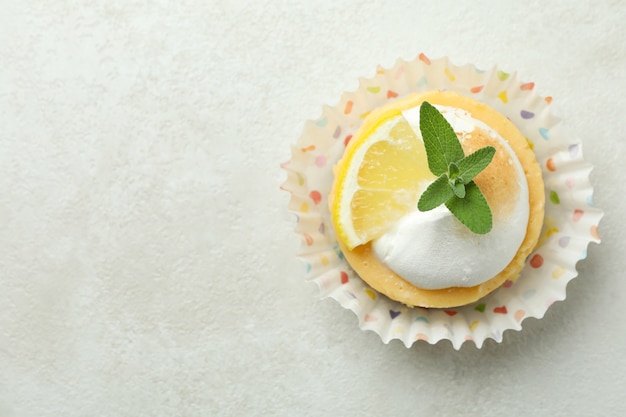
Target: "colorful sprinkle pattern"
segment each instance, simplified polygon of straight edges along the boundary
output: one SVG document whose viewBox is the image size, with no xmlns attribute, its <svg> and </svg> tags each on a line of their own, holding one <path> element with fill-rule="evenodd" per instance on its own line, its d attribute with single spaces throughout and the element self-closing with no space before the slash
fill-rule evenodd
<svg viewBox="0 0 626 417">
<path fill-rule="evenodd" d="M 377 332 L 385 343 L 398 338 L 409 348 L 418 339 L 432 344 L 447 338 L 457 350 L 465 341 L 472 341 L 480 348 L 488 337 L 500 343 L 504 331 L 508 329 L 520 330 L 522 321 L 527 317 L 541 318 L 554 301 L 565 299 L 566 284 L 577 275 L 576 262 L 586 257 L 588 242 L 599 243 L 598 226 L 603 212 L 593 206 L 591 185 L 588 176 L 591 167 L 582 160 L 581 144 L 563 135 L 560 121 L 547 110 L 553 98 L 537 96 L 534 82 L 521 82 L 516 73 L 508 73 L 496 68 L 489 71 L 480 70 L 472 65 L 456 66 L 446 58 L 431 59 L 422 53 L 413 62 L 400 60 L 390 69 L 378 68 L 373 78 L 363 78 L 357 91 L 344 94 L 336 108 L 325 107 L 321 118 L 306 123 L 303 133 L 293 148 L 292 159 L 281 166 L 287 173 L 287 179 L 282 188 L 292 193 L 289 208 L 297 217 L 296 231 L 304 241 L 298 256 L 303 260 L 308 279 L 318 283 L 322 296 L 331 296 L 358 316 L 361 328 Z M 411 93 L 429 91 L 435 89 L 452 90 L 487 103 L 508 117 L 526 137 L 542 167 L 546 189 L 546 218 L 540 246 L 530 255 L 519 279 L 514 283 L 510 281 L 488 296 L 470 305 L 452 309 L 407 308 L 368 287 L 349 266 L 338 248 L 332 226 L 326 198 L 332 184 L 332 169 L 363 119 L 372 109 L 398 97 Z"/>
</svg>

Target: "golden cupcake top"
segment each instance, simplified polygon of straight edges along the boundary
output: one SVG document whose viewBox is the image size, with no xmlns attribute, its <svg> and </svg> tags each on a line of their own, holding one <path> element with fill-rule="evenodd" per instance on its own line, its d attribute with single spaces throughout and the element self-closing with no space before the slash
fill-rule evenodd
<svg viewBox="0 0 626 417">
<path fill-rule="evenodd" d="M 540 169 L 525 139 L 506 118 L 484 104 L 455 93 L 435 91 L 402 99 L 372 112 L 355 135 L 335 169 L 336 178 L 329 198 L 333 222 L 346 258 L 359 275 L 375 289 L 407 305 L 446 307 L 467 304 L 487 294 L 507 280 L 514 280 L 537 240 L 543 219 L 543 186 Z M 446 128 L 459 139 L 455 146 L 442 140 Z M 441 119 L 421 121 L 418 114 L 435 111 Z M 430 133 L 444 119 L 454 122 Z M 465 162 L 469 160 L 477 166 L 477 155 L 484 158 L 474 170 Z M 428 210 L 435 208 L 432 212 L 418 210 L 419 205 Z"/>
</svg>

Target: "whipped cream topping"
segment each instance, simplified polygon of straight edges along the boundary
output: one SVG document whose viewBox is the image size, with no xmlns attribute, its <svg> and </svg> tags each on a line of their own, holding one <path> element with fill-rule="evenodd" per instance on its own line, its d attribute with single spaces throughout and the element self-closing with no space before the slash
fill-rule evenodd
<svg viewBox="0 0 626 417">
<path fill-rule="evenodd" d="M 529 217 L 528 188 L 523 168 L 510 146 L 497 132 L 482 122 L 475 119 L 465 110 L 439 105 L 435 106 L 452 126 L 455 132 L 470 133 L 477 127 L 501 143 L 515 169 L 519 191 L 516 203 L 507 215 L 494 217 L 493 227 L 489 233 L 481 235 L 472 233 L 454 217 L 444 205 L 428 212 L 414 211 L 406 215 L 390 230 L 373 242 L 374 253 L 386 266 L 402 277 L 416 286 L 425 289 L 440 289 L 452 287 L 471 287 L 482 283 L 492 278 L 505 268 L 515 255 L 525 236 Z M 420 139 L 421 135 L 419 127 L 419 107 L 403 111 L 403 115 Z"/>
</svg>

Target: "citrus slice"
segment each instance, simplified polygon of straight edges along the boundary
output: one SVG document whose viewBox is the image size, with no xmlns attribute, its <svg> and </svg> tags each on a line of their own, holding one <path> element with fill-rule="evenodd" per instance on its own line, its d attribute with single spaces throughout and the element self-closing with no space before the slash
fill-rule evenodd
<svg viewBox="0 0 626 417">
<path fill-rule="evenodd" d="M 426 154 L 422 140 L 416 134 L 399 110 L 394 109 L 368 119 L 351 141 L 342 158 L 335 168 L 335 184 L 331 194 L 331 210 L 336 231 L 339 237 L 350 250 L 380 236 L 387 231 L 402 217 L 410 211 L 415 210 L 419 196 L 428 183 L 435 179 L 428 169 Z"/>
</svg>

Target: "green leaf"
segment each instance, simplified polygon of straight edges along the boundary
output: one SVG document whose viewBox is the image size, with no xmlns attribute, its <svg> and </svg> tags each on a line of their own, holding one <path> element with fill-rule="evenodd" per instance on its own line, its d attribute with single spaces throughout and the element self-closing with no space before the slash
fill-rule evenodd
<svg viewBox="0 0 626 417">
<path fill-rule="evenodd" d="M 473 232 L 479 234 L 484 234 L 490 231 L 492 227 L 492 214 L 488 204 L 484 196 L 478 186 L 472 180 L 465 186 L 466 194 L 464 198 L 454 196 L 445 202 L 446 206 L 458 220 Z"/>
<path fill-rule="evenodd" d="M 443 174 L 428 186 L 426 190 L 422 194 L 418 202 L 418 209 L 421 211 L 429 211 L 442 204 L 454 196 L 454 193 L 448 183 L 448 177 L 444 174 Z"/>
<path fill-rule="evenodd" d="M 477 175 L 487 167 L 492 160 L 496 152 L 495 148 L 491 146 L 487 146 L 478 150 L 471 154 L 456 162 L 459 172 L 458 176 L 461 177 L 466 184 L 470 182 Z"/>
<path fill-rule="evenodd" d="M 460 160 L 464 157 L 464 153 L 460 143 L 454 131 L 451 126 L 440 112 L 428 102 L 423 102 L 420 107 L 420 129 L 427 154 L 427 159 L 430 171 L 437 176 L 447 172 L 451 162 L 455 162 Z"/>
<path fill-rule="evenodd" d="M 449 165 L 448 170 L 448 174 L 450 179 L 454 179 L 458 177 L 460 172 L 460 170 L 458 166 L 455 162 L 451 162 Z"/>
<path fill-rule="evenodd" d="M 475 233 L 484 234 L 490 231 L 492 227 L 492 213 L 484 196 L 478 186 L 474 183 L 473 178 L 489 165 L 495 154 L 495 148 L 490 146 L 480 149 L 466 157 L 460 142 L 451 126 L 440 112 L 428 102 L 423 102 L 420 108 L 420 129 L 424 142 L 430 171 L 438 177 L 424 192 L 418 201 L 418 210 L 423 211 L 428 211 L 444 203 L 457 219 Z"/>
<path fill-rule="evenodd" d="M 454 194 L 459 198 L 464 198 L 466 194 L 466 191 L 464 182 L 455 180 L 451 180 L 450 184 Z"/>
</svg>

